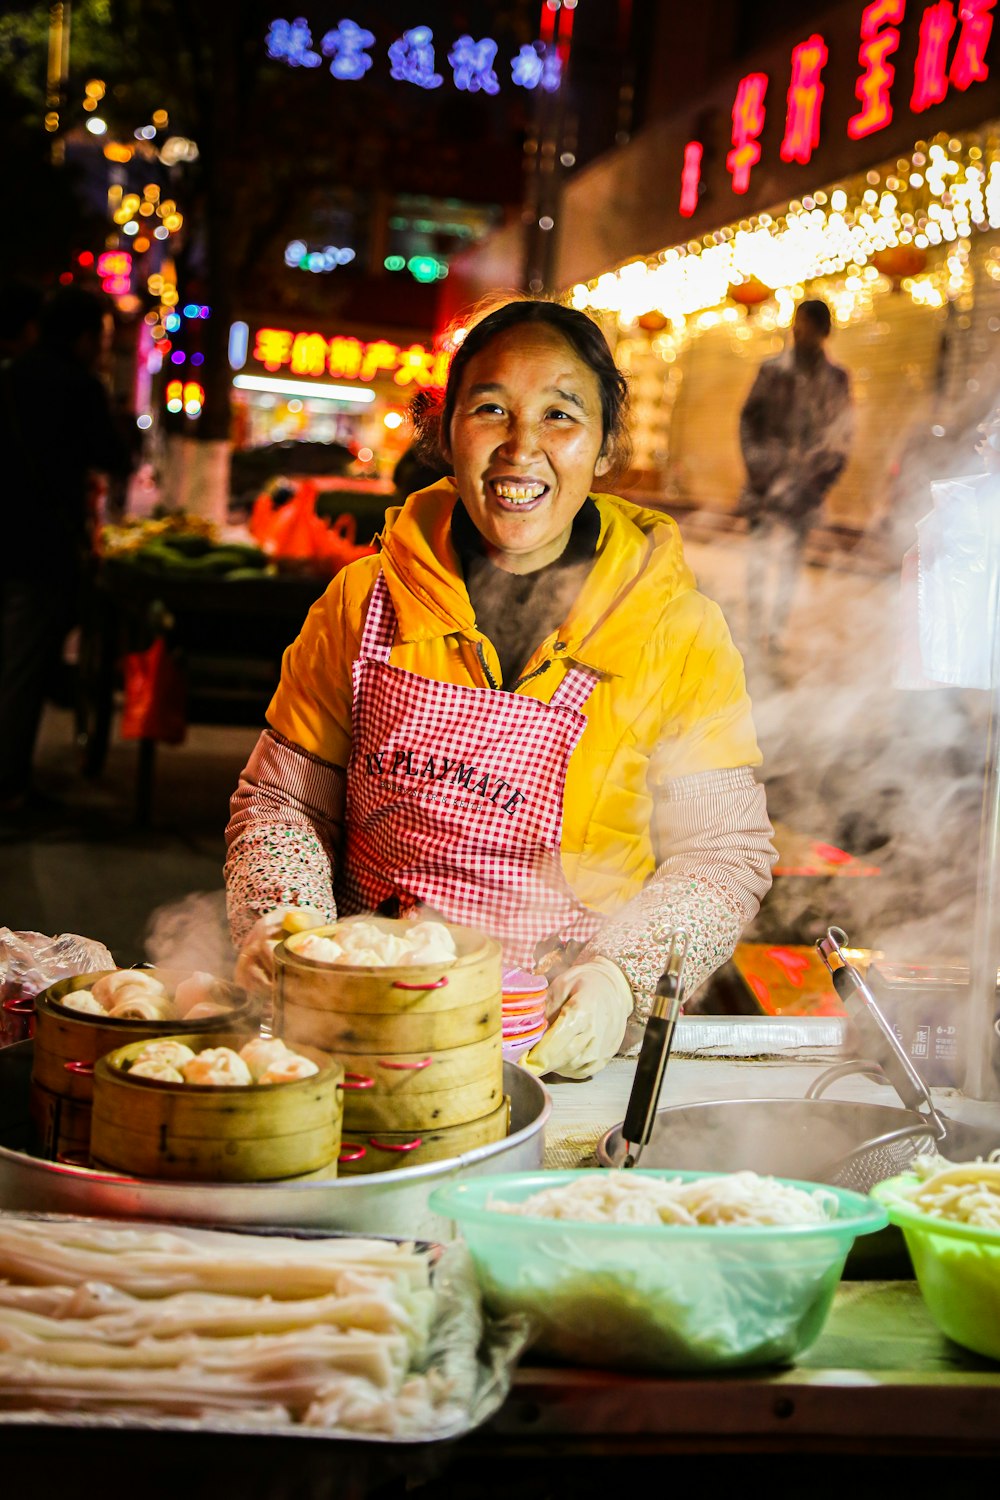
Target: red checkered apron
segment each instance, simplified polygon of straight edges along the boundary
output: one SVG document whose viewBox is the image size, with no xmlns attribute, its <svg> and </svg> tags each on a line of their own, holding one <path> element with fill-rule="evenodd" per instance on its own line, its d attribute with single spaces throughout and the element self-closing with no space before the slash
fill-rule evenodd
<svg viewBox="0 0 1000 1500">
<path fill-rule="evenodd" d="M 540 940 L 584 941 L 597 931 L 601 918 L 575 898 L 563 875 L 560 854 L 564 789 L 568 762 L 587 722 L 581 711 L 596 682 L 595 673 L 576 667 L 569 670 L 549 704 L 501 690 L 479 689 L 427 679 L 389 664 L 397 623 L 388 589 L 380 573 L 368 610 L 358 658 L 353 665 L 353 747 L 347 771 L 347 845 L 337 895 L 342 914 L 374 909 L 396 897 L 404 910 L 420 902 L 436 909 L 449 921 L 485 929 L 502 942 L 506 964 L 530 966 Z"/>
</svg>

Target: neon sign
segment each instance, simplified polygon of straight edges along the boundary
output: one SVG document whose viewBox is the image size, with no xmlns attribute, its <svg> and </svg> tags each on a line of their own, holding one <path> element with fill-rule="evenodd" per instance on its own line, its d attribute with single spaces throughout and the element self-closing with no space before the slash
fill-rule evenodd
<svg viewBox="0 0 1000 1500">
<path fill-rule="evenodd" d="M 331 59 L 329 73 L 341 82 L 363 79 L 374 64 L 368 49 L 375 45 L 374 33 L 347 18 L 323 35 L 317 52 L 314 47 L 310 23 L 303 16 L 290 21 L 278 18 L 271 22 L 265 40 L 268 57 L 292 67 L 319 68 L 326 57 Z M 419 25 L 407 30 L 387 48 L 391 77 L 429 90 L 439 88 L 445 80 L 436 69 L 434 34 L 431 26 Z M 447 55 L 456 89 L 496 95 L 501 85 L 494 66 L 499 44 L 490 36 L 477 40 L 467 33 L 456 39 Z M 559 48 L 546 39 L 523 45 L 511 60 L 512 83 L 525 89 L 555 92 L 560 86 L 572 23 L 572 8 L 563 27 L 566 40 Z"/>
<path fill-rule="evenodd" d="M 682 170 L 681 185 L 680 213 L 687 218 L 693 215 L 697 206 L 701 183 L 701 165 L 703 154 L 702 144 L 697 140 L 686 143 Z"/>
<path fill-rule="evenodd" d="M 985 53 L 991 36 L 993 24 L 993 11 L 997 0 L 963 0 L 960 6 L 960 16 L 962 27 L 950 71 L 950 81 L 959 89 L 964 91 L 974 82 L 984 82 L 988 77 L 989 70 L 985 58 Z"/>
<path fill-rule="evenodd" d="M 997 0 L 935 0 L 922 10 L 910 108 L 917 113 L 943 102 L 951 85 L 962 91 L 989 78 L 987 51 L 992 35 Z M 847 121 L 847 135 L 858 141 L 890 125 L 893 115 L 891 93 L 897 69 L 891 59 L 899 48 L 907 0 L 872 0 L 861 13 L 859 60 L 862 68 L 854 91 L 862 108 Z M 807 164 L 819 145 L 825 87 L 821 76 L 830 56 L 824 37 L 816 32 L 792 49 L 784 134 L 778 151 L 783 162 Z M 751 170 L 761 159 L 760 139 L 766 119 L 765 99 L 770 77 L 764 73 L 753 73 L 739 80 L 732 110 L 732 148 L 725 157 L 734 193 L 748 192 Z M 680 183 L 679 214 L 687 219 L 695 214 L 702 194 L 703 142 L 694 139 L 685 144 Z"/>
<path fill-rule="evenodd" d="M 296 332 L 268 327 L 257 329 L 251 358 L 273 373 L 285 367 L 291 374 L 316 378 L 328 376 L 366 381 L 389 376 L 399 386 L 414 385 L 420 388 L 439 387 L 445 384 L 451 356 L 448 351 L 436 351 L 416 343 L 407 347 L 382 339 L 367 342 L 343 335 L 329 337 L 317 332 Z"/>
<path fill-rule="evenodd" d="M 727 166 L 732 175 L 732 191 L 743 194 L 748 190 L 751 167 L 760 159 L 761 151 L 758 138 L 763 130 L 765 119 L 764 99 L 768 85 L 768 76 L 762 73 L 753 73 L 740 80 L 732 112 L 733 126 L 733 149 L 726 155 Z"/>
<path fill-rule="evenodd" d="M 900 40 L 899 23 L 903 20 L 906 0 L 875 0 L 862 13 L 861 29 L 862 43 L 858 54 L 864 70 L 854 91 L 862 106 L 861 111 L 849 120 L 847 128 L 851 139 L 860 139 L 888 125 L 892 118 L 892 108 L 889 96 L 895 73 L 894 65 L 887 60 L 898 50 Z"/>
<path fill-rule="evenodd" d="M 780 148 L 781 159 L 786 162 L 808 163 L 819 142 L 821 108 L 825 90 L 819 78 L 828 59 L 828 50 L 822 37 L 816 33 L 806 41 L 795 47 L 792 53 L 791 79 L 787 97 L 787 107 L 785 133 Z"/>
<path fill-rule="evenodd" d="M 948 90 L 948 50 L 956 25 L 956 18 L 951 0 L 941 0 L 925 9 L 920 25 L 918 54 L 915 66 L 913 91 L 910 103 L 913 111 L 921 111 L 944 100 Z"/>
</svg>

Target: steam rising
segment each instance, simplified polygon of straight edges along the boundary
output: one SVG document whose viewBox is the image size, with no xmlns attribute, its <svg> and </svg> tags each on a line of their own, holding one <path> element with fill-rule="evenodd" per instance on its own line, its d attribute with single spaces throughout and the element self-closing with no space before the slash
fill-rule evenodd
<svg viewBox="0 0 1000 1500">
<path fill-rule="evenodd" d="M 968 961 L 974 907 L 989 694 L 972 690 L 903 691 L 893 686 L 899 643 L 899 561 L 915 534 L 904 532 L 886 548 L 880 564 L 803 568 L 791 614 L 786 655 L 775 665 L 755 657 L 745 601 L 745 544 L 738 540 L 686 545 L 702 589 L 718 599 L 745 654 L 771 817 L 810 839 L 838 846 L 882 871 L 874 878 L 778 876 L 747 939 L 809 944 L 831 920 L 845 928 L 854 944 L 878 948 L 897 962 L 941 957 Z M 931 509 L 927 482 L 907 498 L 912 517 Z M 978 466 L 970 446 L 955 468 L 974 472 Z"/>
<path fill-rule="evenodd" d="M 209 973 L 219 978 L 229 978 L 232 974 L 234 958 L 226 916 L 225 892 L 197 892 L 156 909 L 149 918 L 145 942 L 146 952 L 150 961 L 160 967 Z"/>
</svg>

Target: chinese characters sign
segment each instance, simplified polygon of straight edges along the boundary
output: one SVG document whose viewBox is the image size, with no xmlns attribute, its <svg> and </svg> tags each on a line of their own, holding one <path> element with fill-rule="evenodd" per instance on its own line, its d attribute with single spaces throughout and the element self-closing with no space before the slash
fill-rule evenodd
<svg viewBox="0 0 1000 1500">
<path fill-rule="evenodd" d="M 352 20 L 344 19 L 321 37 L 316 51 L 309 22 L 301 16 L 290 22 L 281 18 L 273 21 L 266 36 L 267 55 L 294 67 L 317 68 L 328 58 L 330 73 L 338 80 L 361 80 L 374 64 L 369 50 L 375 43 L 374 34 Z M 410 28 L 387 48 L 392 78 L 426 89 L 440 88 L 445 78 L 438 68 L 433 30 L 425 24 Z M 466 33 L 456 39 L 446 54 L 455 87 L 462 91 L 494 95 L 500 92 L 500 82 L 494 65 L 499 46 L 490 36 L 477 40 Z M 522 45 L 510 62 L 511 82 L 520 88 L 555 92 L 560 86 L 564 59 L 558 46 L 544 40 Z"/>
<path fill-rule="evenodd" d="M 435 351 L 417 343 L 406 347 L 383 339 L 367 342 L 341 335 L 331 337 L 315 332 L 296 332 L 268 327 L 257 330 L 251 357 L 272 373 L 284 368 L 292 375 L 319 377 L 329 376 L 366 381 L 390 377 L 399 386 L 415 385 L 420 388 L 439 387 L 445 384 L 451 355 L 444 351 Z"/>
<path fill-rule="evenodd" d="M 921 10 L 909 105 L 911 110 L 918 113 L 944 101 L 951 86 L 962 91 L 989 78 L 988 46 L 992 35 L 997 0 L 935 0 Z M 889 126 L 893 117 L 892 94 L 897 72 L 896 61 L 908 0 L 873 0 L 861 12 L 855 95 L 860 107 L 845 124 L 850 139 L 861 140 Z M 819 144 L 825 88 L 822 74 L 830 58 L 824 37 L 815 33 L 792 49 L 784 134 L 778 153 L 783 161 L 807 164 Z M 762 157 L 761 137 L 766 121 L 768 74 L 756 72 L 739 79 L 732 109 L 732 145 L 725 158 L 734 193 L 748 192 L 752 171 Z M 702 142 L 687 142 L 681 171 L 679 211 L 684 218 L 694 215 L 702 189 Z"/>
</svg>

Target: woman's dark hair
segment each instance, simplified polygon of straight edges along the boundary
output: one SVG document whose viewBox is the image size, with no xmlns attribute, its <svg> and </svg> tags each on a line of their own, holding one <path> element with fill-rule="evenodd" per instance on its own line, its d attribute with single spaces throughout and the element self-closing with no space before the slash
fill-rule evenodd
<svg viewBox="0 0 1000 1500">
<path fill-rule="evenodd" d="M 563 337 L 577 355 L 596 375 L 600 390 L 603 442 L 601 453 L 610 460 L 610 476 L 618 476 L 628 467 L 631 451 L 627 429 L 628 389 L 626 378 L 617 367 L 605 338 L 599 327 L 584 313 L 557 303 L 542 300 L 518 299 L 503 304 L 472 325 L 453 357 L 444 394 L 439 406 L 420 418 L 420 435 L 425 451 L 445 452 L 449 445 L 448 435 L 464 371 L 469 362 L 495 338 L 520 325 L 542 325 Z"/>
</svg>

